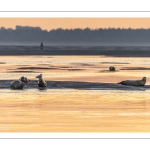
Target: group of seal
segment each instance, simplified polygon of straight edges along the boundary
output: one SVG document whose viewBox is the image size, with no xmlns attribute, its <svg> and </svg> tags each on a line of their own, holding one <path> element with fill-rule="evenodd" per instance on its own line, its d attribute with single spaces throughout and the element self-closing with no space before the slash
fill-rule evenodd
<svg viewBox="0 0 150 150">
<path fill-rule="evenodd" d="M 140 80 L 128 80 L 122 81 L 116 84 L 128 85 L 131 86 L 144 86 L 146 83 L 146 77 L 144 77 Z M 109 69 L 110 72 L 115 71 L 115 67 L 114 66 L 110 66 Z"/>
<path fill-rule="evenodd" d="M 23 89 L 23 88 L 30 80 L 26 77 L 22 76 L 19 80 L 15 80 L 10 83 L 10 87 L 13 89 Z M 118 84 L 133 86 L 144 86 L 146 83 L 146 77 L 144 77 L 140 80 L 128 80 L 122 81 L 116 84 Z M 47 85 L 46 81 L 43 80 L 42 75 L 42 74 L 39 75 L 35 77 L 38 79 L 37 83 L 38 81 L 38 86 L 41 87 L 46 87 Z M 115 67 L 114 69 L 112 65 L 110 68 L 110 71 L 115 71 Z"/>
<path fill-rule="evenodd" d="M 12 89 L 23 89 L 23 88 L 30 80 L 26 77 L 22 76 L 19 80 L 15 80 L 10 83 L 11 90 Z M 46 81 L 43 80 L 42 75 L 42 74 L 39 75 L 35 77 L 39 79 L 38 82 L 38 86 L 41 87 L 46 87 L 47 85 Z"/>
</svg>

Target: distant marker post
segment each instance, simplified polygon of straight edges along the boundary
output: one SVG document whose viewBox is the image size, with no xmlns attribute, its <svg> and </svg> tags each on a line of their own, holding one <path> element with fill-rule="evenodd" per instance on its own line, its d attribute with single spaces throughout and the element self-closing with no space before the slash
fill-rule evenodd
<svg viewBox="0 0 150 150">
<path fill-rule="evenodd" d="M 44 51 L 44 47 L 42 41 L 41 43 L 41 47 L 40 45 L 42 51 L 43 49 Z"/>
</svg>

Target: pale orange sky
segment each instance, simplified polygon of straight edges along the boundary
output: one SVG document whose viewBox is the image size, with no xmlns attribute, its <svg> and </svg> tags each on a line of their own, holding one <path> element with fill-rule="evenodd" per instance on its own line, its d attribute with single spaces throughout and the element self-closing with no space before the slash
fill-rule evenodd
<svg viewBox="0 0 150 150">
<path fill-rule="evenodd" d="M 15 29 L 16 24 L 17 25 L 26 26 L 38 26 L 42 28 L 43 29 L 52 30 L 50 29 L 62 28 L 64 29 L 69 28 L 67 29 L 76 28 L 93 28 L 91 29 L 100 28 L 150 28 L 150 18 L 0 18 L 0 27 L 11 28 Z"/>
</svg>

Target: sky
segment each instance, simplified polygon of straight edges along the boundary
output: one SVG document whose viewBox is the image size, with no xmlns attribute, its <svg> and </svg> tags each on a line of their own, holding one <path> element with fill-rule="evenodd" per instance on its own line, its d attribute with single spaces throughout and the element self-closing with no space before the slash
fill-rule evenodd
<svg viewBox="0 0 150 150">
<path fill-rule="evenodd" d="M 150 28 L 150 18 L 0 18 L 0 27 L 11 28 L 15 29 L 16 24 L 17 25 L 26 26 L 40 27 L 45 30 L 50 30 L 60 28 L 67 29 L 82 28 L 87 28 L 87 27 L 92 29 L 101 28 L 134 28 L 132 29 L 141 28 Z"/>
</svg>

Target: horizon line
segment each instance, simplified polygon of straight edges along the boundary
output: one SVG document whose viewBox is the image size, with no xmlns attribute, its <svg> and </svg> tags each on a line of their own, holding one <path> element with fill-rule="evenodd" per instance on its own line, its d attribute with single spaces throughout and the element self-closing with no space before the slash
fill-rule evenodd
<svg viewBox="0 0 150 150">
<path fill-rule="evenodd" d="M 62 27 L 57 28 L 49 29 L 51 30 L 41 28 L 40 26 L 32 26 L 28 25 L 30 26 L 27 25 L 23 26 L 19 25 L 16 25 L 15 28 L 7 27 L 9 28 L 7 28 L 3 26 L 0 27 L 0 31 L 3 27 L 4 28 L 7 30 L 9 29 L 16 30 L 17 26 L 20 27 L 27 27 L 31 28 L 29 27 L 34 28 L 40 28 L 43 32 L 44 30 L 49 31 L 61 29 L 64 30 L 72 30 L 79 29 L 83 30 L 88 29 L 92 30 L 105 29 L 109 30 L 110 29 L 117 29 L 115 30 L 119 29 L 124 30 L 122 29 L 129 30 L 127 29 L 134 30 L 144 29 L 149 30 L 150 28 L 150 27 L 148 28 L 141 28 L 143 27 L 139 28 L 130 28 L 132 27 L 125 28 L 117 27 L 119 28 L 112 27 L 104 28 L 98 27 L 100 28 L 92 28 L 88 27 L 82 28 L 62 28 L 64 27 L 60 28 Z"/>
</svg>

